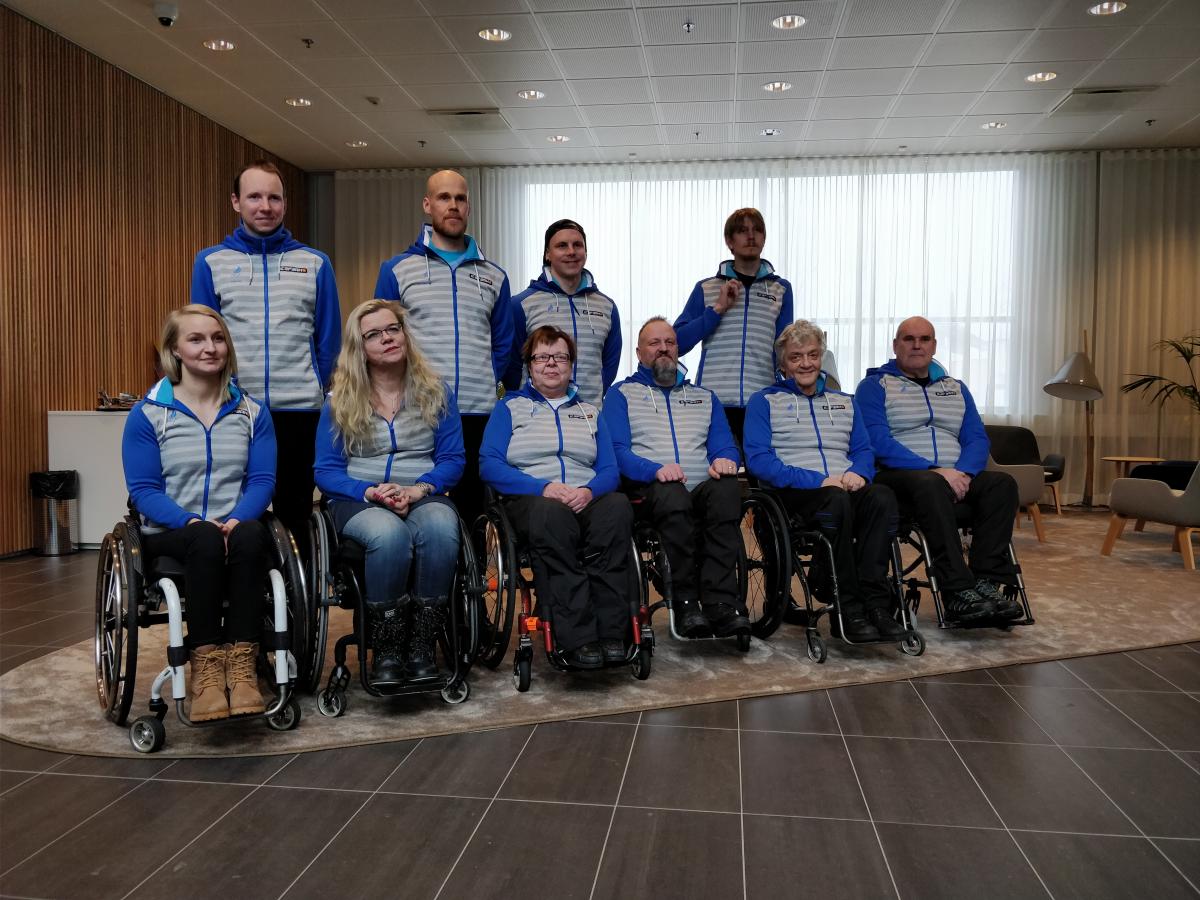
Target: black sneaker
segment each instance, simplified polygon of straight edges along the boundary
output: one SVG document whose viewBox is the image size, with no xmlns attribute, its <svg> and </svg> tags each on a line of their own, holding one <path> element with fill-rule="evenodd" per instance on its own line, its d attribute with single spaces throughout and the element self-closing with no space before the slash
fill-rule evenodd
<svg viewBox="0 0 1200 900">
<path fill-rule="evenodd" d="M 700 609 L 692 603 L 684 605 L 676 626 L 678 633 L 685 637 L 692 638 L 701 638 L 710 636 L 713 631 L 708 619 Z"/>
<path fill-rule="evenodd" d="M 567 664 L 577 669 L 598 669 L 603 667 L 605 658 L 600 642 L 593 641 L 570 651 L 566 651 L 563 655 Z"/>
<path fill-rule="evenodd" d="M 968 588 L 963 590 L 954 592 L 947 592 L 947 599 L 945 605 L 945 614 L 948 621 L 964 624 L 990 618 L 994 618 L 996 614 L 996 608 L 993 602 L 983 597 L 972 588 Z"/>
<path fill-rule="evenodd" d="M 715 635 L 721 637 L 730 636 L 741 633 L 749 633 L 750 625 L 747 613 L 729 604 L 720 603 L 707 608 L 706 614 Z"/>
<path fill-rule="evenodd" d="M 837 616 L 831 614 L 831 632 L 836 637 L 840 637 L 847 641 L 856 643 L 878 641 L 881 636 L 878 630 L 861 610 L 857 610 L 842 615 L 842 629 L 837 628 Z"/>
<path fill-rule="evenodd" d="M 1002 619 L 1013 619 L 1023 617 L 1025 613 L 1023 607 L 1013 598 L 1006 596 L 999 586 L 987 579 L 981 578 L 976 581 L 975 591 L 986 599 L 991 601 L 996 607 L 996 617 Z"/>
<path fill-rule="evenodd" d="M 883 639 L 899 639 L 908 634 L 906 630 L 887 610 L 879 608 L 872 608 L 867 614 L 869 620 L 875 627 Z"/>
<path fill-rule="evenodd" d="M 620 639 L 605 639 L 600 642 L 603 658 L 605 664 L 618 664 L 624 661 L 626 657 L 626 649 L 624 641 Z"/>
</svg>

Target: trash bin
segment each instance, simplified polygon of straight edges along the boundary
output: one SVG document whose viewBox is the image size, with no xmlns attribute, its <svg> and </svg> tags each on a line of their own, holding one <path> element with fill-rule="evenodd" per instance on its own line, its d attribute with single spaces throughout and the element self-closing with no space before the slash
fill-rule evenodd
<svg viewBox="0 0 1200 900">
<path fill-rule="evenodd" d="M 30 489 L 34 504 L 33 515 L 35 527 L 35 553 L 46 556 L 55 556 L 75 553 L 75 547 L 72 537 L 73 528 L 78 516 L 78 472 L 74 470 L 57 470 L 31 473 L 29 477 Z"/>
</svg>

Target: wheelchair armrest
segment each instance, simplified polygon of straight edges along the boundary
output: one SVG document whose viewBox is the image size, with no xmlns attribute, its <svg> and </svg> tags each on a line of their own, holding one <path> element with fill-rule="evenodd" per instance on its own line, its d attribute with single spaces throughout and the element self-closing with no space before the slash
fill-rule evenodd
<svg viewBox="0 0 1200 900">
<path fill-rule="evenodd" d="M 1061 454 L 1047 454 L 1042 461 L 1042 465 L 1046 473 L 1046 478 L 1047 482 L 1059 480 L 1063 475 L 1065 468 L 1065 457 Z"/>
</svg>

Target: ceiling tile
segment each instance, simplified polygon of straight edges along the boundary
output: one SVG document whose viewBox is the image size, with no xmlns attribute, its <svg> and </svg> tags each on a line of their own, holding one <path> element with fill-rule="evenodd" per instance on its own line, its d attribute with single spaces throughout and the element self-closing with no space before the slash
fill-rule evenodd
<svg viewBox="0 0 1200 900">
<path fill-rule="evenodd" d="M 647 126 L 631 126 L 599 127 L 593 128 L 597 146 L 634 146 L 657 145 L 659 141 L 658 127 L 652 125 Z"/>
<path fill-rule="evenodd" d="M 737 82 L 737 99 L 742 100 L 775 99 L 784 99 L 800 97 L 809 97 L 814 95 L 820 78 L 820 72 L 773 72 L 761 74 L 739 76 Z M 779 95 L 764 90 L 762 85 L 775 81 L 784 81 L 792 84 L 793 88 Z"/>
<path fill-rule="evenodd" d="M 738 44 L 738 71 L 748 73 L 779 71 L 802 71 L 823 69 L 832 42 L 828 40 L 799 40 L 786 42 L 763 42 Z"/>
<path fill-rule="evenodd" d="M 1074 61 L 1034 62 L 1025 62 L 1013 63 L 1005 67 L 999 76 L 991 85 L 992 89 L 1011 91 L 1017 90 L 1048 91 L 1053 92 L 1071 88 L 1097 65 L 1097 61 Z M 1054 71 L 1057 76 L 1053 81 L 1040 83 L 1031 83 L 1025 80 L 1027 75 L 1044 71 Z"/>
<path fill-rule="evenodd" d="M 865 154 L 871 143 L 869 140 L 858 139 L 856 140 L 816 140 L 803 142 L 800 149 L 800 154 L 804 156 L 844 156 Z"/>
<path fill-rule="evenodd" d="M 661 102 L 716 101 L 733 99 L 733 77 L 729 75 L 710 75 L 708 76 L 689 76 L 655 77 L 651 79 L 653 85 L 655 98 Z"/>
<path fill-rule="evenodd" d="M 561 78 L 561 74 L 552 57 L 548 52 L 514 52 L 499 54 L 495 53 L 465 54 L 464 58 L 475 72 L 485 81 L 550 80 Z"/>
<path fill-rule="evenodd" d="M 421 110 L 376 110 L 357 114 L 359 119 L 374 130 L 384 135 L 395 134 L 410 134 L 418 132 L 441 131 L 442 124 Z"/>
<path fill-rule="evenodd" d="M 550 46 L 554 48 L 574 48 L 636 46 L 639 42 L 636 21 L 632 11 L 624 10 L 554 13 L 539 14 L 538 21 L 545 34 Z"/>
<path fill-rule="evenodd" d="M 731 36 L 736 35 L 735 22 L 736 5 L 728 4 L 694 7 L 657 7 L 639 10 L 637 14 L 643 43 L 658 45 L 683 45 L 698 46 L 702 44 L 727 42 Z M 685 23 L 691 23 L 692 27 L 690 31 L 685 28 Z"/>
<path fill-rule="evenodd" d="M 487 15 L 525 12 L 525 7 L 522 0 L 438 0 L 436 6 L 430 3 L 430 9 L 439 16 L 476 15 Z M 484 21 L 479 27 L 491 27 Z"/>
<path fill-rule="evenodd" d="M 407 89 L 424 109 L 445 109 L 481 107 L 486 108 L 496 106 L 497 101 L 482 84 L 470 83 L 453 84 L 411 85 Z"/>
<path fill-rule="evenodd" d="M 912 138 L 921 137 L 934 137 L 947 135 L 959 120 L 959 117 L 909 117 L 907 118 L 890 118 L 886 120 L 878 133 L 880 137 Z"/>
<path fill-rule="evenodd" d="M 467 67 L 462 56 L 456 53 L 440 53 L 436 54 L 421 54 L 392 57 L 375 57 L 375 61 L 385 69 L 391 76 L 403 85 L 414 84 L 447 83 L 453 81 L 476 81 L 475 77 Z"/>
<path fill-rule="evenodd" d="M 1046 14 L 1050 5 L 1044 0 L 1005 0 L 1001 2 L 994 0 L 959 0 L 949 17 L 940 28 L 939 32 L 957 32 L 1029 29 L 1035 27 Z"/>
<path fill-rule="evenodd" d="M 1172 84 L 1158 89 L 1143 96 L 1137 103 L 1135 109 L 1191 109 L 1200 112 L 1200 93 L 1194 85 L 1177 83 Z"/>
<path fill-rule="evenodd" d="M 915 70 L 912 78 L 905 87 L 905 93 L 948 93 L 984 90 L 1002 68 L 999 64 L 934 67 L 920 67 Z"/>
<path fill-rule="evenodd" d="M 735 114 L 738 122 L 800 121 L 809 117 L 813 101 L 805 99 L 795 100 L 774 100 L 744 101 L 736 104 Z"/>
<path fill-rule="evenodd" d="M 878 68 L 880 69 L 839 70 L 826 72 L 824 84 L 821 89 L 821 95 L 829 97 L 840 96 L 860 96 L 890 94 L 896 94 L 912 70 L 908 68 Z"/>
<path fill-rule="evenodd" d="M 1152 143 L 1192 119 L 1197 112 L 1193 110 L 1158 110 L 1147 112 L 1129 112 L 1116 118 L 1097 134 L 1097 138 L 1101 140 L 1119 139 L 1126 141 L 1128 145 L 1141 145 L 1148 142 Z M 1147 125 L 1148 120 L 1153 124 Z"/>
<path fill-rule="evenodd" d="M 1102 63 L 1079 82 L 1080 86 L 1097 87 L 1163 85 L 1170 81 L 1188 65 L 1191 60 L 1175 58 L 1161 59 L 1111 59 Z M 1200 46 L 1196 51 L 1200 55 Z"/>
<path fill-rule="evenodd" d="M 1112 55 L 1117 58 L 1195 58 L 1200 55 L 1200 27 L 1192 27 L 1145 26 L 1131 40 L 1120 48 Z"/>
<path fill-rule="evenodd" d="M 910 94 L 900 96 L 896 104 L 890 112 L 890 116 L 899 117 L 927 116 L 927 117 L 963 115 L 981 95 L 973 92 L 965 93 Z"/>
<path fill-rule="evenodd" d="M 251 25 L 287 21 L 323 21 L 330 17 L 314 0 L 208 0 L 212 5 L 221 9 L 238 23 Z"/>
<path fill-rule="evenodd" d="M 492 82 L 487 85 L 503 106 L 515 108 L 539 108 L 545 106 L 570 106 L 575 103 L 565 81 L 520 81 L 518 82 Z M 547 95 L 541 100 L 524 100 L 517 96 L 518 92 L 529 89 L 538 90 Z"/>
<path fill-rule="evenodd" d="M 790 139 L 778 140 L 759 137 L 756 142 L 739 142 L 731 144 L 731 158 L 738 159 L 763 158 L 769 159 L 784 158 L 794 158 L 800 154 L 801 143 Z"/>
<path fill-rule="evenodd" d="M 437 22 L 449 35 L 456 48 L 465 53 L 509 53 L 526 50 L 544 49 L 544 45 L 532 16 L 499 14 L 486 16 L 438 17 Z M 512 36 L 508 41 L 494 42 L 481 39 L 477 33 L 483 28 L 499 28 L 510 32 Z"/>
<path fill-rule="evenodd" d="M 625 163 L 658 160 L 664 158 L 665 146 L 613 146 L 595 149 L 597 157 L 603 161 Z"/>
<path fill-rule="evenodd" d="M 1059 114 L 1045 117 L 1036 117 L 1032 125 L 1021 130 L 1030 133 L 1062 133 L 1087 131 L 1094 132 L 1099 130 L 1117 117 L 1111 114 L 1071 115 Z"/>
<path fill-rule="evenodd" d="M 1092 0 L 1085 2 L 1070 2 L 1062 5 L 1043 27 L 1056 28 L 1122 28 L 1139 25 L 1149 20 L 1162 7 L 1164 0 L 1140 0 L 1128 3 L 1127 7 L 1120 14 L 1104 16 L 1095 16 L 1088 13 L 1088 8 L 1093 5 Z"/>
<path fill-rule="evenodd" d="M 1007 62 L 1019 46 L 1033 32 L 1023 31 L 992 31 L 976 33 L 939 34 L 934 37 L 922 60 L 922 65 L 950 65 Z"/>
<path fill-rule="evenodd" d="M 449 51 L 453 49 L 434 20 L 426 17 L 417 19 L 386 19 L 345 22 L 346 28 L 355 39 L 372 54 L 392 56 L 408 52 L 425 53 L 440 51 Z"/>
<path fill-rule="evenodd" d="M 672 144 L 664 149 L 663 159 L 671 161 L 688 160 L 707 160 L 727 158 L 729 151 L 726 145 L 718 144 L 693 143 L 689 145 Z"/>
<path fill-rule="evenodd" d="M 90 30 L 123 28 L 127 31 L 145 27 L 163 31 L 153 21 L 151 5 L 144 0 L 109 0 L 104 4 L 95 3 L 87 4 L 87 15 L 83 17 L 81 6 L 76 0 L 60 0 L 54 3 L 43 0 L 26 0 L 5 4 L 51 29 L 65 35 L 69 34 L 72 27 Z M 190 3 L 184 6 L 176 23 L 171 30 L 218 27 L 233 24 L 230 16 L 215 6 L 205 3 L 198 4 Z M 327 20 L 326 15 L 313 15 L 313 20 Z"/>
<path fill-rule="evenodd" d="M 566 78 L 585 78 L 626 77 L 646 74 L 641 47 L 613 47 L 601 49 L 582 49 L 560 50 L 555 54 Z"/>
<path fill-rule="evenodd" d="M 704 44 L 693 46 L 648 46 L 644 48 L 651 75 L 682 75 L 725 74 L 733 72 L 736 44 L 726 43 L 724 44 Z"/>
<path fill-rule="evenodd" d="M 802 4 L 789 0 L 783 2 L 743 3 L 741 7 L 739 38 L 742 42 L 826 38 L 834 36 L 840 5 L 839 0 L 806 0 Z M 772 20 L 782 15 L 801 13 L 806 19 L 806 23 L 797 30 L 781 30 L 771 26 Z"/>
<path fill-rule="evenodd" d="M 732 118 L 733 104 L 729 102 L 684 102 L 682 103 L 660 103 L 657 108 L 661 123 L 676 125 L 686 124 L 729 123 Z"/>
<path fill-rule="evenodd" d="M 583 128 L 573 129 L 535 129 L 523 131 L 523 135 L 529 140 L 530 146 L 540 149 L 549 154 L 558 147 L 569 147 L 573 149 L 582 146 L 592 146 L 593 142 L 588 130 Z M 566 145 L 551 143 L 548 139 L 556 135 L 563 135 L 571 139 Z"/>
<path fill-rule="evenodd" d="M 832 56 L 828 67 L 834 69 L 881 68 L 914 66 L 919 58 L 927 40 L 925 35 L 916 34 L 887 37 L 863 37 L 839 38 L 835 41 Z"/>
<path fill-rule="evenodd" d="M 337 87 L 377 84 L 388 80 L 387 74 L 372 60 L 368 58 L 352 59 L 308 60 L 295 62 L 296 67 L 320 86 Z"/>
<path fill-rule="evenodd" d="M 1090 133 L 1065 133 L 1061 134 L 1031 134 L 1017 135 L 1008 146 L 1008 150 L 1033 151 L 1047 151 L 1076 149 L 1082 147 L 1087 139 L 1091 137 Z"/>
<path fill-rule="evenodd" d="M 352 112 L 369 112 L 377 110 L 416 109 L 418 103 L 402 88 L 393 84 L 384 84 L 380 85 L 362 86 L 344 88 L 330 88 L 326 91 Z M 368 101 L 368 97 L 374 98 L 376 102 Z"/>
<path fill-rule="evenodd" d="M 941 153 L 969 153 L 1002 152 L 1013 139 L 1007 135 L 1001 136 L 986 135 L 984 136 L 960 136 L 947 138 L 941 145 Z"/>
<path fill-rule="evenodd" d="M 890 155 L 915 155 L 935 152 L 945 138 L 939 137 L 929 138 L 883 138 L 875 140 L 870 149 L 871 153 Z"/>
<path fill-rule="evenodd" d="M 1022 49 L 1015 59 L 1022 61 L 1031 60 L 1083 60 L 1104 58 L 1116 47 L 1133 34 L 1134 29 L 1128 28 L 1097 28 L 1057 29 L 1039 31 Z"/>
<path fill-rule="evenodd" d="M 643 78 L 614 78 L 612 79 L 591 79 L 571 80 L 570 86 L 581 105 L 591 105 L 621 103 L 636 103 L 651 102 L 650 80 Z"/>
<path fill-rule="evenodd" d="M 572 106 L 561 107 L 507 107 L 502 109 L 502 114 L 511 127 L 519 129 L 579 127 L 583 125 L 577 108 Z"/>
<path fill-rule="evenodd" d="M 813 120 L 810 125 L 807 137 L 811 139 L 858 139 L 871 137 L 875 132 L 879 124 L 877 119 L 846 119 L 842 120 Z"/>
<path fill-rule="evenodd" d="M 677 125 L 663 126 L 667 141 L 672 144 L 681 144 L 685 145 L 723 143 L 730 140 L 731 128 L 729 124 L 699 124 L 697 125 Z M 695 134 L 698 130 L 699 136 Z"/>
<path fill-rule="evenodd" d="M 1192 27 L 1200 27 L 1200 4 L 1196 4 L 1193 0 L 1175 0 L 1161 9 L 1153 18 L 1153 24 Z"/>
<path fill-rule="evenodd" d="M 845 119 L 882 118 L 894 100 L 894 96 L 871 96 L 869 97 L 853 97 L 825 98 L 817 101 L 811 114 L 814 119 Z"/>
<path fill-rule="evenodd" d="M 358 57 L 363 55 L 363 47 L 344 29 L 332 21 L 320 22 L 296 23 L 292 22 L 255 25 L 250 30 L 255 37 L 285 59 L 324 59 L 344 57 Z M 423 19 L 425 25 L 432 26 L 432 20 Z M 305 39 L 312 42 L 311 46 L 306 46 Z"/>
<path fill-rule="evenodd" d="M 652 125 L 656 123 L 655 108 L 653 104 L 613 104 L 581 107 L 584 116 L 591 126 L 617 126 Z"/>
<path fill-rule="evenodd" d="M 963 118 L 954 130 L 954 134 L 960 136 L 974 136 L 993 133 L 982 128 L 985 124 L 991 121 L 1003 121 L 1006 127 L 995 130 L 1007 136 L 1015 134 L 1038 130 L 1034 126 L 1044 118 L 1038 114 L 1005 114 L 1001 116 L 985 115 L 973 115 Z"/>
<path fill-rule="evenodd" d="M 808 123 L 802 122 L 773 121 L 769 123 L 747 123 L 734 126 L 733 137 L 734 142 L 751 143 L 757 142 L 778 144 L 795 142 L 801 138 Z M 768 128 L 778 133 L 770 135 L 764 135 L 760 132 Z"/>
<path fill-rule="evenodd" d="M 1057 105 L 1066 95 L 1066 91 L 1050 92 L 1024 91 L 989 91 L 984 94 L 971 112 L 981 115 L 991 115 L 1025 113 L 1045 113 Z"/>
<path fill-rule="evenodd" d="M 395 16 L 416 16 L 422 14 L 424 10 L 419 0 L 321 0 L 321 7 L 336 19 L 356 19 L 381 18 Z"/>
<path fill-rule="evenodd" d="M 628 8 L 632 6 L 631 0 L 528 0 L 531 9 L 535 12 L 563 12 L 585 10 Z"/>
<path fill-rule="evenodd" d="M 849 0 L 849 6 L 839 34 L 849 36 L 880 35 L 908 35 L 933 33 L 946 4 L 944 0 Z"/>
<path fill-rule="evenodd" d="M 471 133 L 463 132 L 453 134 L 455 141 L 467 150 L 496 150 L 505 149 L 528 148 L 529 144 L 523 135 L 512 132 L 493 132 Z"/>
</svg>

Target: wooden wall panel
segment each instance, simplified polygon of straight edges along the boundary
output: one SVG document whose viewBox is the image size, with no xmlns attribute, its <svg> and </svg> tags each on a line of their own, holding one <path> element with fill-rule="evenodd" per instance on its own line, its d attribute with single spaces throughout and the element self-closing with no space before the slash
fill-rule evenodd
<svg viewBox="0 0 1200 900">
<path fill-rule="evenodd" d="M 4 439 L 0 440 L 0 556 L 32 546 L 32 526 L 26 474 L 47 466 L 46 410 L 94 408 L 97 388 L 141 394 L 153 379 L 152 348 L 165 312 L 187 301 L 192 261 L 198 249 L 216 243 L 238 224 L 228 200 L 230 178 L 241 164 L 271 154 L 47 30 L 0 5 L 0 383 Z M 288 225 L 302 241 L 306 218 L 304 172 L 276 158 L 288 187 Z"/>
</svg>

